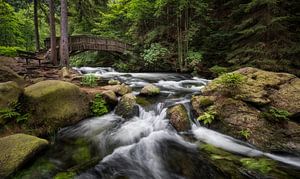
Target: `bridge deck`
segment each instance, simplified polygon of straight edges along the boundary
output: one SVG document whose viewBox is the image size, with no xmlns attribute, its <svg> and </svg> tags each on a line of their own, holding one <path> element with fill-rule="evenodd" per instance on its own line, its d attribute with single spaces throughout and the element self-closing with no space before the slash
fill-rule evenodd
<svg viewBox="0 0 300 179">
<path fill-rule="evenodd" d="M 129 50 L 133 47 L 125 43 L 116 40 L 106 39 L 100 37 L 86 36 L 80 35 L 82 36 L 70 36 L 69 39 L 69 51 L 71 52 L 84 51 L 92 50 L 101 51 L 110 51 L 114 52 L 125 53 L 125 51 Z M 50 38 L 45 39 L 45 45 L 48 50 L 50 47 Z M 59 45 L 60 37 L 57 37 L 56 40 L 58 47 Z"/>
</svg>

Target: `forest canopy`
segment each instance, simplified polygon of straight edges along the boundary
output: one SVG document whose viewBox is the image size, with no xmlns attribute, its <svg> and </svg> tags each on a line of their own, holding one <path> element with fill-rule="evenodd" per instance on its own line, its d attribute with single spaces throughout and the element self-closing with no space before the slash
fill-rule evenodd
<svg viewBox="0 0 300 179">
<path fill-rule="evenodd" d="M 116 63 L 110 65 L 128 70 L 137 70 L 140 65 L 145 70 L 154 69 L 160 71 L 180 71 L 184 72 L 203 71 L 203 67 L 207 68 L 216 67 L 229 67 L 233 70 L 243 66 L 252 66 L 268 70 L 289 72 L 299 75 L 300 37 L 300 20 L 299 16 L 300 2 L 296 0 L 287 1 L 279 0 L 215 0 L 211 1 L 203 0 L 93 0 L 84 1 L 75 0 L 68 0 L 68 35 L 74 35 L 85 34 L 121 40 L 134 45 L 135 58 L 131 58 L 130 62 L 125 64 L 117 59 L 120 58 L 101 52 L 85 53 L 73 58 L 73 64 L 89 65 L 89 61 L 102 65 L 108 65 L 103 62 L 99 62 L 99 59 L 116 58 Z M 1 37 L 0 48 L 19 48 L 29 50 L 34 50 L 34 5 L 32 1 L 0 0 L 0 33 Z M 38 0 L 39 35 L 42 48 L 44 39 L 49 36 L 49 13 L 48 0 Z M 55 0 L 55 20 L 58 27 L 60 22 L 60 2 Z M 56 27 L 58 37 L 61 31 Z M 86 56 L 93 57 L 93 59 L 85 59 Z"/>
</svg>

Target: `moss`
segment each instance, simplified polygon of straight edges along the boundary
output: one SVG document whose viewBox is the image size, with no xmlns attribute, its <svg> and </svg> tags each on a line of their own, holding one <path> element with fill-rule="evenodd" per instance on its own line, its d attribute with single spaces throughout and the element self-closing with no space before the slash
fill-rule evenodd
<svg viewBox="0 0 300 179">
<path fill-rule="evenodd" d="M 274 168 L 275 162 L 268 159 L 263 159 L 265 158 L 260 159 L 244 158 L 240 159 L 240 160 L 244 167 L 248 168 L 246 169 L 254 170 L 258 171 L 264 174 L 267 174 Z"/>
<path fill-rule="evenodd" d="M 37 159 L 30 167 L 20 171 L 16 175 L 11 178 L 16 179 L 28 179 L 37 178 L 41 178 L 41 176 L 47 176 L 52 175 L 50 174 L 56 170 L 56 169 L 55 165 L 47 159 L 45 158 L 39 158 L 41 159 Z"/>
<path fill-rule="evenodd" d="M 83 119 L 88 116 L 89 112 L 89 102 L 88 98 L 85 94 L 81 92 L 77 86 L 67 82 L 52 80 L 46 80 L 48 81 L 43 81 L 25 88 L 23 103 L 24 109 L 31 117 L 29 121 L 29 125 L 36 129 L 40 128 L 44 128 L 44 133 L 46 132 L 50 133 L 57 130 L 61 127 L 71 124 Z"/>
<path fill-rule="evenodd" d="M 12 104 L 17 103 L 20 96 L 23 91 L 23 89 L 15 82 L 9 81 L 11 82 L 1 83 L 0 84 L 0 108 L 7 107 Z"/>
<path fill-rule="evenodd" d="M 223 67 L 216 65 L 212 67 L 209 69 L 209 70 L 216 75 L 219 76 L 223 74 L 228 72 L 228 68 L 227 67 Z"/>
<path fill-rule="evenodd" d="M 76 173 L 72 172 L 60 172 L 62 173 L 58 173 L 54 178 L 55 179 L 71 179 L 75 177 L 76 175 Z"/>
<path fill-rule="evenodd" d="M 147 99 L 143 97 L 138 96 L 136 100 L 136 102 L 140 105 L 145 107 L 146 106 L 152 105 L 151 104 L 151 102 Z"/>
<path fill-rule="evenodd" d="M 86 141 L 83 140 L 83 139 L 79 139 L 74 143 L 75 145 L 75 149 L 72 153 L 72 158 L 77 164 L 86 162 L 90 160 L 91 160 L 91 155 L 89 146 Z"/>
<path fill-rule="evenodd" d="M 208 97 L 204 96 L 200 96 L 199 99 L 200 107 L 205 107 L 203 108 L 210 106 L 214 104 L 214 102 Z"/>
<path fill-rule="evenodd" d="M 39 151 L 48 145 L 48 141 L 32 136 L 24 134 L 16 134 L 14 135 L 8 136 L 0 139 L 0 163 L 5 163 L 5 165 L 0 165 L 0 177 L 5 177 L 11 174 L 12 173 L 27 161 Z"/>
</svg>

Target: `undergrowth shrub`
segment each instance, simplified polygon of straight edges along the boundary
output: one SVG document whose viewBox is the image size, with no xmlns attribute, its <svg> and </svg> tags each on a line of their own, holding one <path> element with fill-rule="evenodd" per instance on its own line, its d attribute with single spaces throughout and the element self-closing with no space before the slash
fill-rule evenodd
<svg viewBox="0 0 300 179">
<path fill-rule="evenodd" d="M 162 45 L 158 43 L 155 43 L 151 44 L 150 48 L 144 50 L 144 51 L 141 55 L 144 61 L 145 61 L 145 65 L 148 66 L 153 64 L 159 60 L 159 59 L 164 57 L 168 55 L 170 53 L 168 49 L 162 46 Z"/>
<path fill-rule="evenodd" d="M 105 114 L 109 112 L 107 107 L 106 104 L 106 103 L 101 94 L 96 94 L 95 98 L 92 102 L 92 104 L 90 108 L 93 115 L 96 116 L 100 116 Z"/>
<path fill-rule="evenodd" d="M 0 46 L 0 55 L 11 57 L 15 57 L 19 54 L 17 54 L 17 50 L 21 50 L 21 48 L 17 47 L 10 47 Z"/>
<path fill-rule="evenodd" d="M 215 118 L 216 113 L 212 111 L 207 111 L 209 112 L 206 112 L 202 115 L 197 118 L 197 120 L 201 121 L 205 124 L 211 124 Z"/>
<path fill-rule="evenodd" d="M 291 115 L 288 111 L 272 107 L 266 112 L 262 113 L 263 117 L 268 120 L 274 122 L 283 122 L 289 120 L 289 116 L 291 116 Z"/>
<path fill-rule="evenodd" d="M 29 115 L 28 113 L 24 114 L 20 114 L 22 113 L 18 112 L 19 111 L 20 105 L 19 103 L 14 103 L 10 105 L 10 107 L 5 108 L 1 108 L 0 111 L 0 123 L 5 123 L 9 121 L 14 120 L 18 123 L 26 122 L 28 119 Z"/>
<path fill-rule="evenodd" d="M 82 79 L 82 82 L 81 83 L 85 86 L 96 87 L 97 85 L 97 80 L 98 80 L 97 76 L 96 76 L 93 74 L 86 74 L 88 75 L 84 75 Z"/>
</svg>

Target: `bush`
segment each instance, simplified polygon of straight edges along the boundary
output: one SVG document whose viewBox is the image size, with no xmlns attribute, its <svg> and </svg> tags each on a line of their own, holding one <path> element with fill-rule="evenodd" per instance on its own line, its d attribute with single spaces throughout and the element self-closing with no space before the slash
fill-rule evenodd
<svg viewBox="0 0 300 179">
<path fill-rule="evenodd" d="M 217 113 L 210 111 L 208 112 L 206 112 L 202 115 L 197 118 L 197 120 L 201 121 L 205 124 L 211 124 L 215 118 L 215 114 Z"/>
<path fill-rule="evenodd" d="M 92 103 L 91 107 L 91 111 L 94 116 L 100 116 L 105 114 L 108 113 L 108 108 L 107 108 L 105 100 L 103 99 L 101 94 L 96 94 L 95 98 Z"/>
<path fill-rule="evenodd" d="M 239 87 L 241 84 L 245 82 L 245 77 L 242 75 L 238 73 L 227 73 L 222 75 L 221 75 L 217 81 L 217 83 L 222 85 L 226 88 L 234 89 Z"/>
<path fill-rule="evenodd" d="M 288 111 L 271 107 L 268 111 L 263 113 L 263 117 L 270 121 L 277 122 L 283 122 L 289 120 L 289 116 L 291 115 Z"/>
<path fill-rule="evenodd" d="M 15 57 L 19 54 L 17 54 L 17 50 L 21 50 L 21 48 L 17 47 L 10 47 L 0 46 L 0 55 L 11 57 Z"/>
<path fill-rule="evenodd" d="M 145 61 L 145 65 L 148 66 L 153 64 L 159 60 L 160 58 L 164 58 L 166 56 L 170 53 L 168 49 L 162 46 L 161 44 L 157 43 L 152 43 L 149 49 L 145 49 L 143 53 L 140 55 L 142 56 L 144 61 Z"/>
<path fill-rule="evenodd" d="M 15 104 L 11 104 L 9 108 L 4 108 L 0 109 L 0 121 L 3 121 L 5 123 L 7 121 L 14 120 L 18 123 L 26 122 L 28 119 L 29 114 L 28 113 L 24 114 L 19 113 L 18 111 L 20 107 L 20 104 L 18 103 L 13 103 Z"/>
<path fill-rule="evenodd" d="M 86 86 L 94 87 L 97 86 L 97 80 L 98 78 L 93 74 L 86 74 L 88 75 L 84 75 L 84 76 L 81 83 Z"/>
<path fill-rule="evenodd" d="M 218 76 L 222 75 L 228 72 L 228 69 L 225 67 L 223 67 L 216 65 L 214 66 L 209 69 L 210 71 Z"/>
</svg>

